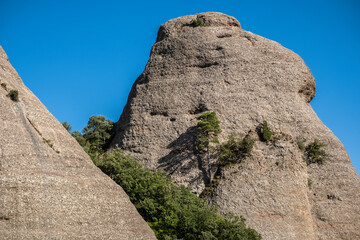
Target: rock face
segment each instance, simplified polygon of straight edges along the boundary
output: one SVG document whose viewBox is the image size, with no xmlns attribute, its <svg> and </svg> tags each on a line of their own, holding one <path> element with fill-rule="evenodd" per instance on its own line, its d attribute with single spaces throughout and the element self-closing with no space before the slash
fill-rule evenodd
<svg viewBox="0 0 360 240">
<path fill-rule="evenodd" d="M 9 62 L 6 54 L 0 46 L 0 82 L 5 86 L 0 86 L 0 233 L 1 239 L 156 239 L 152 231 L 138 213 L 121 187 L 116 184 L 96 167 L 79 145 L 24 84 Z M 19 91 L 19 102 L 12 101 L 7 95 L 13 88 Z"/>
<path fill-rule="evenodd" d="M 274 133 L 273 140 L 266 142 L 256 141 L 252 154 L 240 163 L 223 169 L 220 183 L 209 201 L 219 205 L 222 212 L 231 211 L 246 218 L 249 225 L 259 231 L 265 239 L 360 239 L 360 180 L 343 145 L 319 119 L 309 104 L 315 95 L 315 81 L 311 72 L 299 56 L 275 42 L 242 30 L 238 21 L 232 17 L 219 13 L 204 13 L 170 20 L 161 26 L 149 60 L 144 71 L 135 82 L 129 96 L 127 104 L 116 126 L 116 134 L 112 142 L 111 148 L 121 147 L 129 154 L 151 169 L 163 168 L 176 183 L 189 186 L 199 195 L 213 177 L 218 165 L 218 159 L 212 154 L 199 156 L 194 149 L 197 116 L 206 111 L 215 111 L 221 123 L 220 141 L 225 141 L 230 134 L 244 135 L 250 133 L 256 139 L 255 131 L 265 119 Z M 308 143 L 317 139 L 326 144 L 325 149 L 329 157 L 324 164 L 306 164 L 303 153 L 297 146 L 298 138 L 306 138 Z M 203 26 L 196 27 L 190 23 L 197 18 L 202 19 Z"/>
</svg>

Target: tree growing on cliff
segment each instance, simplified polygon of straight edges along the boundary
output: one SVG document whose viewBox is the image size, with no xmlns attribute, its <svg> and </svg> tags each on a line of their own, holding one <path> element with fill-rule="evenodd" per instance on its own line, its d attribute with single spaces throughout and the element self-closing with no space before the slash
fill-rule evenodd
<svg viewBox="0 0 360 240">
<path fill-rule="evenodd" d="M 197 140 L 198 142 L 197 146 L 199 151 L 203 151 L 203 150 L 208 148 L 210 142 L 214 142 L 218 143 L 217 135 L 222 132 L 221 131 L 220 126 L 220 121 L 219 121 L 215 112 L 206 112 L 197 117 L 197 120 L 199 120 L 197 124 L 198 136 Z"/>
<path fill-rule="evenodd" d="M 264 119 L 263 124 L 262 133 L 261 137 L 263 141 L 269 141 L 271 139 L 272 135 L 272 133 L 268 126 L 267 120 L 266 122 Z"/>
</svg>

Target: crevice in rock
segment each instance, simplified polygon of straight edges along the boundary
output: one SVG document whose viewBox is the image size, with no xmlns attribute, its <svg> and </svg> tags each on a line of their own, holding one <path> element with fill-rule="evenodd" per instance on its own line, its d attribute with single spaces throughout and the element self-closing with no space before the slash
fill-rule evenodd
<svg viewBox="0 0 360 240">
<path fill-rule="evenodd" d="M 143 74 L 142 74 L 136 79 L 135 83 L 138 85 L 140 85 L 147 84 L 149 81 L 149 79 L 147 75 Z"/>
<path fill-rule="evenodd" d="M 189 111 L 190 114 L 194 115 L 204 112 L 209 111 L 209 110 L 205 104 L 203 103 L 199 103 L 199 105 L 195 107 L 190 110 Z"/>
<path fill-rule="evenodd" d="M 203 163 L 203 158 L 199 155 L 195 156 L 197 157 L 198 163 L 198 169 L 200 170 L 202 174 L 202 178 L 205 186 L 208 186 L 210 183 L 211 179 L 211 175 L 209 176 L 208 172 L 209 166 L 205 167 Z"/>
<path fill-rule="evenodd" d="M 6 216 L 0 216 L 0 222 L 2 220 L 6 220 L 6 221 L 10 220 L 10 218 Z"/>
<path fill-rule="evenodd" d="M 337 200 L 342 201 L 342 199 L 340 197 L 333 194 L 328 194 L 327 197 L 327 199 L 332 200 Z"/>
<path fill-rule="evenodd" d="M 59 154 L 61 152 L 58 150 L 56 150 L 53 144 L 50 139 L 48 139 L 44 138 L 42 134 L 36 127 L 31 120 L 27 117 L 26 118 L 35 131 L 37 132 L 42 139 L 43 143 L 45 143 L 55 152 Z"/>
<path fill-rule="evenodd" d="M 195 65 L 191 65 L 190 67 L 205 68 L 211 67 L 212 66 L 216 66 L 220 64 L 217 62 L 202 62 L 204 63 L 200 63 Z"/>
<path fill-rule="evenodd" d="M 299 95 L 308 103 L 312 102 L 311 101 L 315 96 L 316 87 L 315 84 L 311 83 L 308 83 L 303 86 L 302 86 L 298 92 Z"/>
<path fill-rule="evenodd" d="M 246 35 L 243 37 L 245 38 L 249 41 L 251 42 L 252 46 L 254 46 L 256 41 L 258 41 L 254 38 Z"/>
<path fill-rule="evenodd" d="M 152 116 L 157 116 L 158 115 L 168 117 L 169 116 L 167 111 L 163 111 L 153 110 L 155 111 L 151 111 L 150 114 Z"/>
<path fill-rule="evenodd" d="M 227 38 L 232 37 L 232 34 L 228 33 L 224 33 L 216 36 L 218 37 L 216 38 Z"/>
</svg>

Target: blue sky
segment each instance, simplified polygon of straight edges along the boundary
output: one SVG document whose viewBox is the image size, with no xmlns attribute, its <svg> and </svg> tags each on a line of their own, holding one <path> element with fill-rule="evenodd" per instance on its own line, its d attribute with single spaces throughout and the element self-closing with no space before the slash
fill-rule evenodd
<svg viewBox="0 0 360 240">
<path fill-rule="evenodd" d="M 355 0 L 301 1 L 186 1 L 103 1 L 54 1 L 32 1 L 0 0 L 0 43 L 9 56 L 11 62 L 25 83 L 60 122 L 67 121 L 73 126 L 73 130 L 82 130 L 90 116 L 100 114 L 117 121 L 127 100 L 127 96 L 134 81 L 143 70 L 148 59 L 151 47 L 155 40 L 159 26 L 171 18 L 208 11 L 218 11 L 236 17 L 244 29 L 278 42 L 299 54 L 310 68 L 316 80 L 317 86 L 316 98 L 310 103 L 320 118 L 344 144 L 358 173 L 360 172 L 360 40 L 360 1 Z"/>
</svg>

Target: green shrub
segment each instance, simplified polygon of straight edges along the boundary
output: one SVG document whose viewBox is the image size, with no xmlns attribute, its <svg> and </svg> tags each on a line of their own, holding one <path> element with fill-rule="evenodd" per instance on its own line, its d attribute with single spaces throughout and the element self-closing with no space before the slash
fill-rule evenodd
<svg viewBox="0 0 360 240">
<path fill-rule="evenodd" d="M 263 141 L 269 141 L 271 139 L 272 135 L 272 133 L 268 126 L 267 121 L 264 120 L 263 122 L 262 133 L 261 137 Z"/>
<path fill-rule="evenodd" d="M 306 152 L 305 151 L 306 146 L 305 145 L 306 139 L 298 139 L 297 142 L 298 147 L 302 152 Z"/>
<path fill-rule="evenodd" d="M 255 140 L 253 139 L 249 136 L 247 136 L 243 138 L 235 137 L 234 135 L 230 135 L 228 141 L 222 144 L 220 147 L 219 162 L 220 166 L 225 166 L 233 164 L 238 162 L 244 157 L 250 155 L 254 144 Z"/>
<path fill-rule="evenodd" d="M 207 148 L 208 148 L 210 142 L 218 143 L 217 135 L 222 132 L 221 131 L 220 126 L 220 122 L 217 117 L 215 112 L 207 112 L 197 117 L 198 122 L 197 126 L 198 134 L 197 140 L 198 150 L 202 151 L 203 150 Z"/>
<path fill-rule="evenodd" d="M 197 18 L 191 21 L 191 26 L 196 27 L 200 27 L 198 26 L 202 27 L 205 26 L 203 21 L 204 20 L 198 17 Z"/>
<path fill-rule="evenodd" d="M 170 179 L 166 177 L 165 172 L 161 171 L 153 172 L 144 168 L 138 163 L 129 157 L 124 155 L 120 150 L 114 150 L 112 153 L 104 154 L 103 159 L 97 159 L 95 162 L 100 169 L 122 187 L 139 212 L 154 231 L 158 239 L 261 239 L 261 236 L 254 230 L 246 227 L 244 218 L 229 214 L 223 217 L 218 213 L 216 208 L 208 206 L 205 202 L 183 186 L 179 187 L 172 183 Z"/>
<path fill-rule="evenodd" d="M 7 84 L 3 82 L 2 84 L 1 82 L 1 86 L 6 90 L 7 90 Z"/>
<path fill-rule="evenodd" d="M 10 90 L 10 91 L 7 95 L 9 98 L 10 96 L 10 99 L 16 102 L 19 100 L 18 97 L 18 90 Z"/>
<path fill-rule="evenodd" d="M 308 165 L 313 163 L 322 164 L 324 163 L 328 155 L 327 154 L 322 148 L 326 145 L 322 143 L 317 139 L 315 139 L 314 142 L 308 144 L 305 149 L 305 153 L 306 161 Z"/>
</svg>

